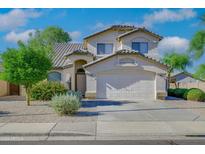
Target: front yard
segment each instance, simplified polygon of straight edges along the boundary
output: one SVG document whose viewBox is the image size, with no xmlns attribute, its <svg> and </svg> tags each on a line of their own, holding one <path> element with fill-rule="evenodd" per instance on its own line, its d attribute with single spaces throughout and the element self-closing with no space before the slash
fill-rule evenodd
<svg viewBox="0 0 205 154">
<path fill-rule="evenodd" d="M 31 106 L 26 106 L 25 101 L 22 101 L 22 97 L 5 97 L 7 98 L 0 97 L 0 123 L 43 123 L 74 122 L 78 122 L 101 121 L 196 121 L 205 120 L 205 103 L 199 102 L 195 102 L 180 100 L 154 101 L 145 101 L 131 102 L 105 101 L 87 101 L 83 100 L 82 106 L 79 111 L 75 115 L 71 116 L 61 116 L 57 115 L 55 111 L 49 106 L 49 102 L 45 102 L 33 101 Z M 20 101 L 15 101 L 11 98 L 18 99 Z"/>
<path fill-rule="evenodd" d="M 61 116 L 57 115 L 55 111 L 49 106 L 49 102 L 45 102 L 33 101 L 31 106 L 27 106 L 25 102 L 26 101 L 22 101 L 23 97 L 17 97 L 13 96 L 15 97 L 5 97 L 0 98 L 0 123 L 5 123 L 10 122 L 10 123 L 14 122 L 21 123 L 46 123 L 55 122 L 53 123 L 60 122 L 83 121 L 91 121 L 95 120 L 96 116 L 95 115 L 95 109 L 93 108 L 81 108 L 78 113 L 74 116 Z M 20 100 L 18 101 L 14 101 L 14 99 Z"/>
</svg>

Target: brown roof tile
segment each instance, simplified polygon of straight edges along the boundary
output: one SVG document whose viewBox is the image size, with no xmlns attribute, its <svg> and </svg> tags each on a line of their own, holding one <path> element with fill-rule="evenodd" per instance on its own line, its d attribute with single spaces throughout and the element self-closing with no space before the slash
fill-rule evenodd
<svg viewBox="0 0 205 154">
<path fill-rule="evenodd" d="M 83 48 L 83 44 L 79 43 L 58 43 L 56 44 L 55 44 L 54 48 L 53 52 L 54 51 L 52 59 L 53 61 L 53 67 L 56 68 L 62 68 L 65 64 L 65 55 L 66 55 L 73 52 L 74 51 L 78 50 Z"/>
</svg>

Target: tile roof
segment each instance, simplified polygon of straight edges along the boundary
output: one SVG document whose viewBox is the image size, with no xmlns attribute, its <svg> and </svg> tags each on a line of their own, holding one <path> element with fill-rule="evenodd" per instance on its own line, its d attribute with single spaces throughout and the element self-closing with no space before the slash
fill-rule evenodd
<svg viewBox="0 0 205 154">
<path fill-rule="evenodd" d="M 66 56 L 68 56 L 74 54 L 82 55 L 85 54 L 89 54 L 93 56 L 94 56 L 92 53 L 85 49 L 76 49 L 78 50 L 73 50 L 73 51 L 65 55 Z"/>
<path fill-rule="evenodd" d="M 123 30 L 132 30 L 137 28 L 133 25 L 112 25 L 111 28 Z"/>
<path fill-rule="evenodd" d="M 79 43 L 56 43 L 54 47 L 54 56 L 52 57 L 53 63 L 53 67 L 56 68 L 61 68 L 65 66 L 66 65 L 65 62 L 66 61 L 65 56 L 69 54 L 70 53 L 75 52 L 73 51 L 79 50 L 83 48 L 83 44 Z"/>
<path fill-rule="evenodd" d="M 143 54 L 139 52 L 134 50 L 123 49 L 121 50 L 116 51 L 116 53 L 121 54 L 136 54 L 143 57 L 158 63 L 163 65 L 167 67 L 169 67 L 167 65 L 161 62 L 161 61 L 151 57 Z"/>
<path fill-rule="evenodd" d="M 122 55 L 125 54 L 134 54 L 140 56 L 149 60 L 153 62 L 161 65 L 167 68 L 168 68 L 168 66 L 160 61 L 153 58 L 145 55 L 141 53 L 134 50 L 122 49 L 121 50 L 115 51 L 116 52 L 112 54 L 105 57 L 103 57 L 99 59 L 85 65 L 83 66 L 86 67 L 87 67 L 94 64 L 106 59 L 108 59 L 108 58 L 118 54 Z"/>
</svg>

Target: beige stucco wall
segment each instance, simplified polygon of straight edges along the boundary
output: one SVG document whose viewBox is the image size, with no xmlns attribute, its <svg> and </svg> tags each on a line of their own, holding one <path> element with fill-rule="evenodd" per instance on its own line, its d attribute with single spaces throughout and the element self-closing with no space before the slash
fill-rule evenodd
<svg viewBox="0 0 205 154">
<path fill-rule="evenodd" d="M 82 64 L 82 65 L 85 63 L 74 63 L 77 61 L 86 61 L 86 63 L 88 63 L 92 61 L 93 61 L 93 56 L 91 55 L 73 55 L 75 54 L 68 56 L 66 62 L 68 65 L 69 63 L 68 67 L 66 67 L 63 69 L 54 69 L 50 72 L 54 72 L 55 71 L 61 73 L 62 80 L 61 83 L 63 83 L 68 89 L 69 87 L 68 81 L 71 81 L 71 90 L 75 90 L 75 74 L 77 69 L 81 67 L 80 65 Z"/>
<path fill-rule="evenodd" d="M 156 74 L 156 89 L 157 93 L 164 93 L 165 96 L 167 96 L 167 84 L 166 86 L 167 82 L 167 78 L 166 75 Z"/>
<path fill-rule="evenodd" d="M 157 59 L 159 58 L 159 54 L 157 50 L 157 46 L 159 41 L 159 39 L 151 35 L 144 32 L 136 32 L 134 33 L 133 33 L 124 37 L 122 37 L 121 42 L 121 48 L 124 49 L 132 49 L 132 42 L 148 42 L 148 54 L 144 54 L 152 57 L 153 57 Z"/>
<path fill-rule="evenodd" d="M 140 69 L 141 69 L 153 72 L 160 73 L 166 73 L 166 67 L 163 66 L 157 63 L 147 60 L 147 58 L 144 58 L 137 55 L 132 54 L 130 55 L 116 55 L 99 62 L 98 63 L 97 65 L 92 65 L 86 68 L 87 71 L 92 72 L 92 74 L 97 74 L 95 73 L 100 72 L 108 70 L 115 69 L 118 65 L 119 67 L 119 61 L 120 59 L 129 58 L 135 60 L 136 66 L 137 67 Z"/>
<path fill-rule="evenodd" d="M 8 82 L 1 80 L 0 81 L 0 96 L 5 96 L 9 94 L 8 83 Z"/>
<path fill-rule="evenodd" d="M 120 45 L 119 41 L 116 40 L 117 37 L 121 34 L 123 33 L 116 31 L 110 30 L 106 32 L 96 36 L 87 40 L 87 47 L 88 51 L 92 52 L 95 55 L 97 55 L 97 43 L 113 43 L 113 51 L 115 51 L 119 49 L 120 49 Z M 98 55 L 101 57 L 104 55 Z"/>
<path fill-rule="evenodd" d="M 113 43 L 113 52 L 117 51 L 115 50 L 126 49 L 131 49 L 132 47 L 132 42 L 148 42 L 148 48 L 149 50 L 147 55 L 157 59 L 159 59 L 159 54 L 157 50 L 157 46 L 159 42 L 159 38 L 157 38 L 150 34 L 143 32 L 138 31 L 138 32 L 133 33 L 124 37 L 122 37 L 119 41 L 117 38 L 122 32 L 115 31 L 111 30 L 108 31 L 103 33 L 102 33 L 94 37 L 87 40 L 86 41 L 87 46 L 86 46 L 90 52 L 91 52 L 95 55 L 97 55 L 97 43 Z M 101 57 L 106 55 L 99 55 L 101 56 L 97 56 L 97 57 Z"/>
<path fill-rule="evenodd" d="M 156 77 L 156 94 L 157 96 L 157 92 L 164 93 L 166 96 L 166 76 L 165 78 L 166 72 L 166 67 L 164 67 L 158 64 L 151 62 L 140 57 L 135 55 L 116 55 L 114 56 L 109 58 L 98 63 L 99 64 L 92 65 L 86 68 L 86 80 L 87 84 L 86 89 L 86 93 L 90 94 L 91 93 L 96 92 L 96 76 L 100 73 L 104 72 L 108 72 L 121 69 L 129 69 L 133 69 L 133 71 L 142 70 L 155 73 L 157 74 Z M 136 64 L 135 66 L 126 66 L 126 68 L 124 66 L 120 66 L 119 61 L 123 58 L 130 58 L 135 60 Z"/>
</svg>

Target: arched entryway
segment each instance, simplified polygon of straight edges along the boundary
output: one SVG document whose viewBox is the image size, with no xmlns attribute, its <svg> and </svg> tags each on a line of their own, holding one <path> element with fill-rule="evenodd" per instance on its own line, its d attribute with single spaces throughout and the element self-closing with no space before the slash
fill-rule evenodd
<svg viewBox="0 0 205 154">
<path fill-rule="evenodd" d="M 76 91 L 80 91 L 84 97 L 85 94 L 86 88 L 86 78 L 85 71 L 82 66 L 86 64 L 87 62 L 84 60 L 78 60 L 76 61 L 75 62 L 75 89 Z"/>
</svg>

